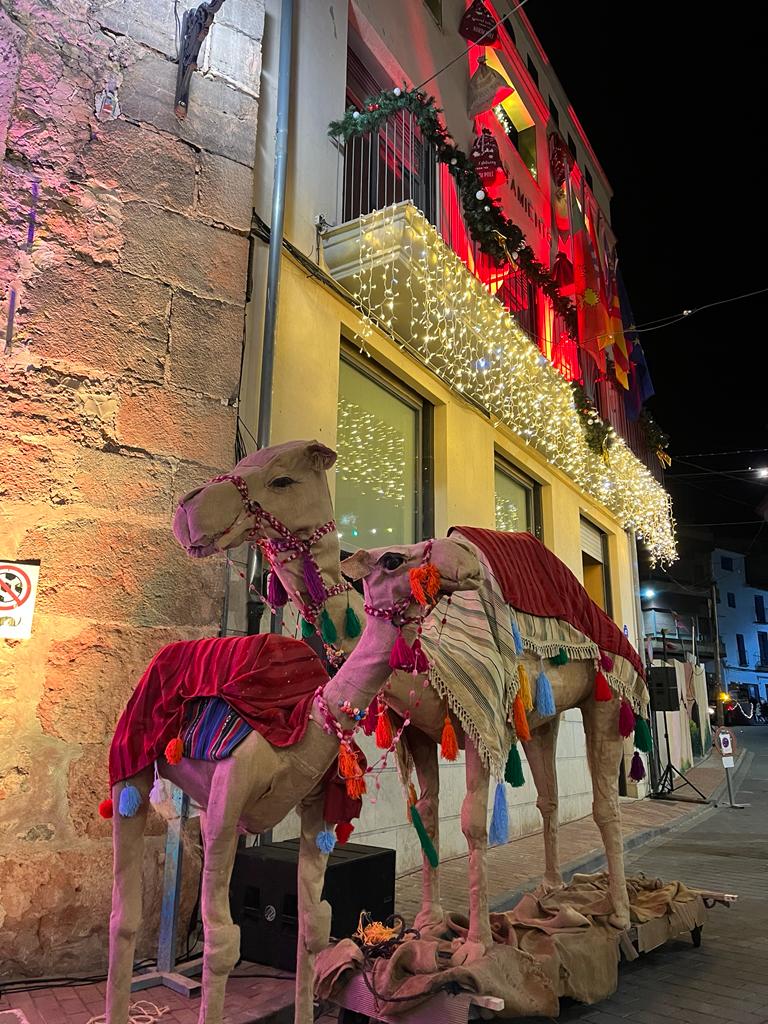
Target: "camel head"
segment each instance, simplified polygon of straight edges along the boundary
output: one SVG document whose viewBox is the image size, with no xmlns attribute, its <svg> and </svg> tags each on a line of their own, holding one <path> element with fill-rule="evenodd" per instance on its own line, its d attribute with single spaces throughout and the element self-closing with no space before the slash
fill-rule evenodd
<svg viewBox="0 0 768 1024">
<path fill-rule="evenodd" d="M 358 551 L 340 564 L 343 574 L 353 580 L 363 580 L 367 604 L 375 608 L 407 607 L 410 602 L 429 608 L 443 595 L 465 590 L 478 590 L 482 583 L 482 570 L 475 551 L 464 542 L 454 538 L 443 538 L 410 545 L 397 545 Z"/>
<path fill-rule="evenodd" d="M 266 519 L 259 517 L 260 508 L 297 535 L 308 533 L 334 518 L 326 472 L 336 462 L 336 453 L 317 441 L 294 441 L 259 450 L 240 461 L 226 480 L 214 478 L 180 498 L 172 528 L 177 540 L 190 556 L 200 558 L 238 546 L 247 540 L 275 539 L 277 533 Z"/>
</svg>

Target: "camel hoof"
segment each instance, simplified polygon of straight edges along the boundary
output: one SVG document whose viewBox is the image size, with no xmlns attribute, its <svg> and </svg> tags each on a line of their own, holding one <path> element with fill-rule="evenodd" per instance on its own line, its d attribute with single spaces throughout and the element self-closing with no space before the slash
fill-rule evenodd
<svg viewBox="0 0 768 1024">
<path fill-rule="evenodd" d="M 543 894 L 547 894 L 561 890 L 565 887 L 564 881 L 561 877 L 553 878 L 547 878 L 545 875 L 539 887 Z"/>
<path fill-rule="evenodd" d="M 451 959 L 452 966 L 461 966 L 470 964 L 482 959 L 486 956 L 490 947 L 481 942 L 463 940 L 459 940 Z"/>
</svg>

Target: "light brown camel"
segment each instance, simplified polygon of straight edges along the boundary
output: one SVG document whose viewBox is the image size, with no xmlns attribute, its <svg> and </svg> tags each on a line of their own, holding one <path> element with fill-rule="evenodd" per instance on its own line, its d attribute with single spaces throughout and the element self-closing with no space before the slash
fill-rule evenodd
<svg viewBox="0 0 768 1024">
<path fill-rule="evenodd" d="M 214 762 L 185 758 L 173 765 L 161 756 L 156 762 L 159 775 L 185 791 L 203 810 L 204 861 L 201 904 L 205 939 L 202 1000 L 198 1024 L 221 1024 L 227 978 L 240 956 L 239 928 L 231 920 L 228 891 L 239 829 L 258 834 L 277 825 L 294 806 L 301 816 L 298 905 L 299 926 L 296 983 L 295 1024 L 312 1024 L 314 957 L 329 941 L 331 907 L 320 900 L 327 857 L 318 847 L 317 838 L 324 826 L 321 781 L 341 750 L 337 730 L 351 731 L 356 723 L 341 706 L 347 701 L 354 707 L 368 708 L 390 673 L 388 661 L 395 634 L 389 621 L 372 615 L 353 655 L 311 702 L 307 727 L 301 740 L 290 747 L 274 747 L 257 731 L 250 732 L 227 759 Z M 136 932 L 140 921 L 142 848 L 154 768 L 150 765 L 137 774 L 115 783 L 112 794 L 114 809 L 121 807 L 121 794 L 130 786 L 141 803 L 130 817 L 116 811 L 113 820 L 114 874 L 107 995 L 106 1024 L 127 1024 Z M 479 586 L 480 566 L 469 547 L 448 539 L 398 549 L 396 555 L 383 548 L 368 555 L 366 590 L 369 603 L 378 609 L 399 602 L 400 613 L 410 618 L 419 608 L 411 595 L 408 571 L 421 565 L 426 555 L 438 572 L 441 593 Z M 416 626 L 408 622 L 403 630 L 414 640 Z"/>
<path fill-rule="evenodd" d="M 356 591 L 347 592 L 340 573 L 338 541 L 326 473 L 335 464 L 335 453 L 318 442 L 291 442 L 259 451 L 241 461 L 232 474 L 210 481 L 181 499 L 174 523 L 175 536 L 191 556 L 204 557 L 252 541 L 260 541 L 289 598 L 302 614 L 317 624 L 326 615 L 339 639 L 326 646 L 330 654 L 353 651 L 357 640 L 344 632 L 349 607 L 360 615 L 362 603 Z M 582 635 L 557 624 L 575 660 L 546 667 L 554 698 L 554 714 L 527 713 L 531 737 L 524 745 L 543 822 L 546 887 L 562 886 L 558 845 L 558 800 L 555 755 L 560 713 L 571 708 L 581 708 L 593 785 L 593 816 L 601 831 L 607 858 L 616 927 L 629 924 L 618 794 L 618 773 L 625 743 L 618 730 L 620 694 L 642 709 L 647 698 L 644 685 L 629 662 L 618 657 L 610 677 L 613 700 L 594 700 L 595 660 L 601 652 Z M 447 705 L 461 745 L 467 752 L 467 792 L 462 811 L 462 827 L 470 848 L 470 916 L 475 923 L 461 956 L 480 956 L 491 938 L 488 928 L 485 859 L 490 755 L 480 756 L 477 743 L 466 742 L 465 731 L 473 735 L 471 699 L 462 701 L 455 694 L 461 690 L 449 664 L 436 685 L 425 690 L 419 708 L 412 710 L 405 736 L 420 784 L 418 808 L 434 846 L 438 849 L 438 748 Z M 485 660 L 463 666 L 470 675 L 477 674 L 477 685 L 508 685 L 510 662 L 521 663 L 534 679 L 541 666 L 541 654 L 557 654 L 561 645 L 537 641 L 534 622 L 525 637 L 525 651 L 511 651 L 510 610 L 504 606 L 489 563 L 481 557 L 487 594 L 481 607 L 475 594 L 446 608 L 440 605 L 428 620 L 433 630 L 425 630 L 425 642 L 439 634 L 444 619 L 447 632 L 478 641 L 478 628 L 493 635 L 495 644 L 485 650 Z M 443 919 L 439 888 L 439 872 L 423 857 L 423 898 L 417 928 Z M 410 704 L 413 677 L 395 672 L 381 696 L 388 706 L 401 715 Z M 308 554 L 319 569 L 323 589 L 310 588 L 304 565 Z M 498 732 L 503 739 L 507 708 Z M 592 603 L 576 580 L 584 602 Z"/>
</svg>

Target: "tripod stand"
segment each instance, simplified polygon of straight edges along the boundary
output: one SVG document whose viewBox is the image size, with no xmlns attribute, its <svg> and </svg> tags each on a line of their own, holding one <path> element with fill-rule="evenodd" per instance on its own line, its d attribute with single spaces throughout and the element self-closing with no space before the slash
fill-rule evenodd
<svg viewBox="0 0 768 1024">
<path fill-rule="evenodd" d="M 708 799 L 672 762 L 668 728 L 667 711 L 663 710 L 664 734 L 667 758 L 667 763 L 651 795 L 657 799 L 680 799 L 689 802 L 697 802 L 710 803 Z M 677 797 L 672 794 L 685 786 L 689 786 L 699 795 L 700 801 L 694 798 L 689 801 L 684 797 Z M 676 776 L 682 780 L 682 784 L 676 788 L 675 783 Z"/>
</svg>

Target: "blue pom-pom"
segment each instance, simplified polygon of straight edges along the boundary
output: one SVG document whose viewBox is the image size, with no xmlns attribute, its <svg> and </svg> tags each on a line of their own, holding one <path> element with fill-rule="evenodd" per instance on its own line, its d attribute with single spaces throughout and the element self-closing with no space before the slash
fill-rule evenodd
<svg viewBox="0 0 768 1024">
<path fill-rule="evenodd" d="M 554 716 L 556 712 L 556 708 L 551 683 L 546 675 L 542 670 L 537 677 L 535 701 L 535 706 L 537 713 L 544 717 Z"/>
<path fill-rule="evenodd" d="M 523 654 L 524 647 L 521 635 L 514 617 L 511 621 L 511 625 L 516 654 Z"/>
<path fill-rule="evenodd" d="M 142 799 L 138 789 L 134 786 L 129 784 L 124 787 L 120 794 L 118 805 L 119 814 L 123 817 L 133 817 L 138 811 L 142 803 Z"/>
<path fill-rule="evenodd" d="M 336 839 L 332 831 L 324 830 L 319 832 L 316 838 L 316 844 L 319 850 L 325 854 L 330 854 L 333 850 L 336 844 Z"/>
<path fill-rule="evenodd" d="M 505 786 L 505 782 L 499 782 L 496 788 L 492 815 L 489 833 L 489 842 L 491 846 L 501 845 L 508 842 L 509 834 L 509 820 Z"/>
</svg>

